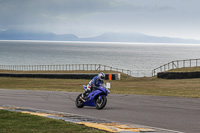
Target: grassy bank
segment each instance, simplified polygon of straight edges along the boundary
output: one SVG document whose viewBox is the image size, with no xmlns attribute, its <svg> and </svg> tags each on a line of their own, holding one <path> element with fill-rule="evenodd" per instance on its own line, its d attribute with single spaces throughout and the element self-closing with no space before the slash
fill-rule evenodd
<svg viewBox="0 0 200 133">
<path fill-rule="evenodd" d="M 180 68 L 169 70 L 169 72 L 200 72 L 200 67 L 188 67 L 184 68 Z"/>
<path fill-rule="evenodd" d="M 170 96 L 181 97 L 185 97 L 200 98 L 200 79 L 179 79 L 173 80 L 163 79 L 159 79 L 155 77 L 147 78 L 134 78 L 123 74 L 121 80 L 119 81 L 107 81 L 111 83 L 111 93 L 127 94 L 148 95 Z M 0 88 L 11 89 L 16 89 L 37 90 L 44 90 L 61 91 L 82 92 L 82 85 L 87 85 L 88 81 L 90 80 L 70 79 L 53 79 L 31 78 L 13 78 L 1 77 L 0 80 Z"/>
<path fill-rule="evenodd" d="M 86 133 L 90 132 L 95 133 L 105 133 L 105 132 L 91 128 L 82 125 L 78 125 L 59 120 L 56 120 L 48 118 L 37 116 L 15 112 L 0 110 L 0 132 L 3 133 Z"/>
</svg>

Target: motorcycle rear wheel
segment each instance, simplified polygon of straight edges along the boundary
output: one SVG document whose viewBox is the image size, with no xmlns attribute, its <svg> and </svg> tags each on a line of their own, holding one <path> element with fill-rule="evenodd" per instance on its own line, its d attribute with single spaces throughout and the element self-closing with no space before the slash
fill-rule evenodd
<svg viewBox="0 0 200 133">
<path fill-rule="evenodd" d="M 100 96 L 97 98 L 95 103 L 96 105 L 96 109 L 100 109 L 99 110 L 104 108 L 107 102 L 107 99 L 105 95 L 103 95 L 102 98 L 99 98 Z"/>
<path fill-rule="evenodd" d="M 78 108 L 83 108 L 84 107 L 84 103 L 80 98 L 82 94 L 79 94 L 77 98 L 76 99 L 75 103 Z"/>
</svg>

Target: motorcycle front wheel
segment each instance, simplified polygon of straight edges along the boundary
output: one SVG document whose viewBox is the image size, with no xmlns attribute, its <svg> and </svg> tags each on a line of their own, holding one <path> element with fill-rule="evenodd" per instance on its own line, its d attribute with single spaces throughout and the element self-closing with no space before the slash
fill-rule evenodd
<svg viewBox="0 0 200 133">
<path fill-rule="evenodd" d="M 80 98 L 82 94 L 79 94 L 77 98 L 76 99 L 75 103 L 78 108 L 83 108 L 84 107 L 84 103 Z"/>
<path fill-rule="evenodd" d="M 97 98 L 95 103 L 96 105 L 96 109 L 103 109 L 105 106 L 107 102 L 107 99 L 105 95 L 103 95 L 101 99 L 100 96 Z"/>
</svg>

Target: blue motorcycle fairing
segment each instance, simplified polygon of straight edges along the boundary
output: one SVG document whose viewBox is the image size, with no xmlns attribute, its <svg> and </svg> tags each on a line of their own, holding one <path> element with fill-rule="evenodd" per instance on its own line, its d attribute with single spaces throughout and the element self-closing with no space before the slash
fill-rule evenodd
<svg viewBox="0 0 200 133">
<path fill-rule="evenodd" d="M 87 99 L 89 100 L 84 103 L 85 106 L 96 106 L 95 102 L 95 98 L 98 96 L 101 96 L 98 98 L 102 98 L 103 95 L 107 96 L 107 92 L 105 88 L 101 87 L 99 87 L 99 88 L 91 92 L 88 96 L 89 99 Z"/>
<path fill-rule="evenodd" d="M 99 87 L 98 90 L 101 90 L 107 97 L 107 94 L 110 92 L 106 91 L 108 90 L 103 87 Z"/>
<path fill-rule="evenodd" d="M 101 90 L 107 97 L 107 93 L 108 95 L 109 91 L 103 87 L 99 87 L 99 88 L 95 90 Z M 84 85 L 83 88 L 85 91 L 87 88 L 87 86 Z"/>
<path fill-rule="evenodd" d="M 95 101 L 96 96 L 97 96 L 103 92 L 99 90 L 95 90 L 91 92 L 88 96 L 89 100 L 84 103 L 85 106 L 96 106 Z"/>
<path fill-rule="evenodd" d="M 88 100 L 90 101 L 86 101 L 84 104 L 84 106 L 96 106 L 95 101 L 93 100 Z"/>
</svg>

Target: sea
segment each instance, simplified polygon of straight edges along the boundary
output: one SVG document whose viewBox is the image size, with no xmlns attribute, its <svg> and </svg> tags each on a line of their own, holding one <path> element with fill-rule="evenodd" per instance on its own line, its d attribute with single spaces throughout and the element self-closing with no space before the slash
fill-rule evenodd
<svg viewBox="0 0 200 133">
<path fill-rule="evenodd" d="M 0 65 L 47 65 L 70 64 L 99 64 L 106 65 L 112 67 L 124 69 L 131 70 L 132 75 L 136 77 L 147 77 L 151 76 L 152 70 L 162 65 L 172 61 L 177 60 L 193 59 L 200 58 L 200 44 L 183 44 L 161 43 L 139 43 L 105 42 L 79 42 L 57 41 L 18 41 L 11 40 L 13 41 L 0 40 Z"/>
</svg>

